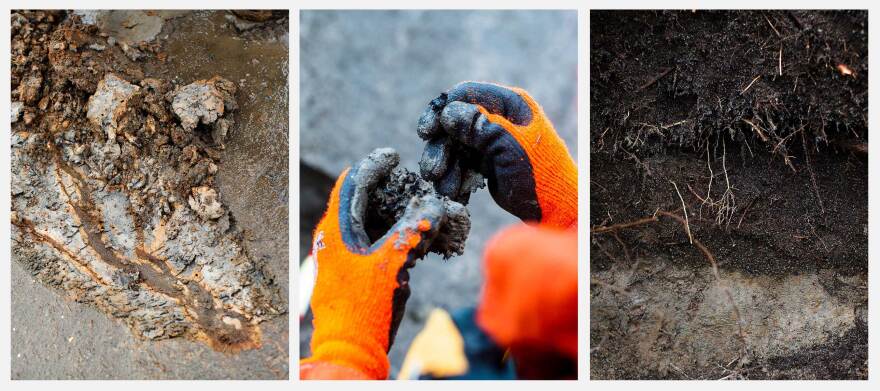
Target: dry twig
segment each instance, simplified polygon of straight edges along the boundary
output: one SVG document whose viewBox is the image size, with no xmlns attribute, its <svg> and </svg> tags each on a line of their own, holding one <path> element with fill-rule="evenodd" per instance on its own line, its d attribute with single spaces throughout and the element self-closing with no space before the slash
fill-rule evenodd
<svg viewBox="0 0 880 391">
<path fill-rule="evenodd" d="M 762 75 L 758 75 L 741 91 L 740 95 L 742 95 L 749 90 L 752 86 L 761 76 Z"/>
</svg>

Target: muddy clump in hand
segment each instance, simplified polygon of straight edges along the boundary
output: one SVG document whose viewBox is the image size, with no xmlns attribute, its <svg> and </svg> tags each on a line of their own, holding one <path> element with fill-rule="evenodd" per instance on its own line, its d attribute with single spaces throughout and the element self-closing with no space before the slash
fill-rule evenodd
<svg viewBox="0 0 880 391">
<path fill-rule="evenodd" d="M 127 324 L 137 337 L 153 340 L 182 337 L 208 344 L 216 350 L 233 352 L 261 346 L 260 323 L 286 311 L 273 278 L 245 251 L 243 235 L 213 184 L 225 134 L 233 123 L 235 85 L 219 76 L 180 87 L 164 80 L 144 78 L 142 70 L 118 47 L 104 47 L 95 27 L 83 25 L 78 16 L 55 12 L 13 12 L 12 19 L 12 89 L 13 111 L 11 175 L 13 259 L 27 269 L 36 279 L 74 301 L 88 304 Z"/>
<path fill-rule="evenodd" d="M 445 210 L 445 217 L 441 223 L 438 235 L 427 250 L 441 255 L 446 259 L 456 255 L 463 254 L 465 244 L 470 228 L 470 218 L 469 213 L 465 205 L 437 193 L 433 185 L 420 177 L 417 173 L 411 172 L 402 167 L 396 166 L 387 177 L 380 180 L 374 189 L 369 192 L 365 228 L 371 241 L 375 241 L 384 234 L 404 215 L 407 207 L 413 199 L 425 196 L 432 196 L 442 199 Z M 385 158 L 395 159 L 394 166 L 399 159 L 395 150 L 388 148 L 375 149 L 368 157 L 375 160 Z"/>
</svg>

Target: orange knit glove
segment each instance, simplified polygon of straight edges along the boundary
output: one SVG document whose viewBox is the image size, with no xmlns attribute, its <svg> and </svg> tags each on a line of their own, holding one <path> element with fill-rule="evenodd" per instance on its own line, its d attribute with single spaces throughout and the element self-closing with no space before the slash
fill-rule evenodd
<svg viewBox="0 0 880 391">
<path fill-rule="evenodd" d="M 523 378 L 556 378 L 576 375 L 577 343 L 578 332 L 577 317 L 578 292 L 577 269 L 577 230 L 565 230 L 544 226 L 531 226 L 523 224 L 500 231 L 487 245 L 484 258 L 485 282 L 477 312 L 477 324 L 500 345 L 509 348 L 517 364 L 518 375 Z"/>
<path fill-rule="evenodd" d="M 435 196 L 425 196 L 411 200 L 402 218 L 373 244 L 365 231 L 368 193 L 397 166 L 399 158 L 392 149 L 378 151 L 341 174 L 331 194 L 327 212 L 315 230 L 312 251 L 317 267 L 316 281 L 311 302 L 314 330 L 311 341 L 312 356 L 301 361 L 301 379 L 322 377 L 386 379 L 388 375 L 389 365 L 387 354 L 403 314 L 405 302 L 409 296 L 408 271 L 425 252 L 436 234 L 445 214 L 443 201 Z"/>
<path fill-rule="evenodd" d="M 421 162 L 421 173 L 424 178 L 433 182 L 440 193 L 454 199 L 466 198 L 469 192 L 460 190 L 469 186 L 468 169 L 477 171 L 488 179 L 490 193 L 501 207 L 525 221 L 538 221 L 558 227 L 570 227 L 577 223 L 577 168 L 564 143 L 540 107 L 524 90 L 486 83 L 464 82 L 434 99 L 419 120 L 417 129 L 419 136 L 428 141 Z"/>
</svg>

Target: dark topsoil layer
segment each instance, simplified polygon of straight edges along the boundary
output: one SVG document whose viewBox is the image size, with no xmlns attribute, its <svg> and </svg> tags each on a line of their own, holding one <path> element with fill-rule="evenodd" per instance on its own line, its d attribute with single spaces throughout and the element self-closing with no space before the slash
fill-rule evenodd
<svg viewBox="0 0 880 391">
<path fill-rule="evenodd" d="M 867 11 L 595 11 L 591 13 L 591 227 L 624 223 L 652 216 L 657 209 L 681 214 L 682 202 L 688 206 L 690 231 L 715 255 L 722 270 L 735 270 L 753 274 L 792 275 L 830 269 L 839 276 L 867 273 L 867 134 L 868 80 Z M 769 377 L 794 377 L 865 378 L 867 343 L 867 327 L 858 327 L 847 337 L 803 354 L 768 360 Z M 678 268 L 706 267 L 706 259 L 692 247 L 682 226 L 668 218 L 619 232 L 620 241 L 627 244 L 628 258 L 669 255 Z M 594 270 L 607 270 L 615 261 L 603 249 L 624 255 L 624 249 L 612 235 L 592 235 L 591 266 Z M 853 364 L 840 369 L 810 364 L 817 357 L 849 357 Z M 654 377 L 633 367 L 628 377 Z M 797 375 L 785 368 L 801 368 Z M 732 189 L 725 200 L 728 180 Z M 603 365 L 594 360 L 593 368 Z"/>
</svg>

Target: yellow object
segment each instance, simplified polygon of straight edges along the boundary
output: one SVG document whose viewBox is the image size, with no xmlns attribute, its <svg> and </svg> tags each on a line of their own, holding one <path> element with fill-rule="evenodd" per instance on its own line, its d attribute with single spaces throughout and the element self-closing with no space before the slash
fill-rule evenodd
<svg viewBox="0 0 880 391">
<path fill-rule="evenodd" d="M 440 309 L 435 309 L 430 314 L 425 327 L 414 339 L 403 363 L 398 379 L 416 379 L 421 375 L 429 374 L 437 378 L 450 377 L 465 374 L 468 369 L 468 363 L 464 349 L 464 341 L 457 327 L 448 313 Z"/>
</svg>

